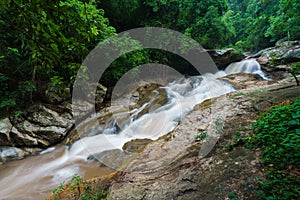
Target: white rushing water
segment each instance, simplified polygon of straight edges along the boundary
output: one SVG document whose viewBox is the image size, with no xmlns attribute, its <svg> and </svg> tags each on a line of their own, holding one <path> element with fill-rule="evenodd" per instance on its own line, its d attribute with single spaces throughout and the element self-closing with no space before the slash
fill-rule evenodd
<svg viewBox="0 0 300 200">
<path fill-rule="evenodd" d="M 228 74 L 233 74 L 243 72 L 243 73 L 254 74 L 260 75 L 263 79 L 269 80 L 269 78 L 267 78 L 265 74 L 261 69 L 261 67 L 259 63 L 254 59 L 247 59 L 249 60 L 245 60 L 238 62 L 232 63 L 225 69 L 225 73 Z"/>
<path fill-rule="evenodd" d="M 135 110 L 121 127 L 117 127 L 114 119 L 109 122 L 109 127 L 100 134 L 89 137 L 82 138 L 73 144 L 70 148 L 60 145 L 47 150 L 37 156 L 30 157 L 23 160 L 6 163 L 0 166 L 0 199 L 40 199 L 45 197 L 51 193 L 51 189 L 55 188 L 60 183 L 68 181 L 76 173 L 86 178 L 111 173 L 109 169 L 99 167 L 99 162 L 87 159 L 91 155 L 95 155 L 108 150 L 121 149 L 125 143 L 133 139 L 140 138 L 138 139 L 148 138 L 154 140 L 167 133 L 173 130 L 184 116 L 192 110 L 194 106 L 208 99 L 215 97 L 234 91 L 233 87 L 227 83 L 216 78 L 230 74 L 243 72 L 257 74 L 266 79 L 265 75 L 261 70 L 259 64 L 253 60 L 248 60 L 238 63 L 231 64 L 226 70 L 215 74 L 206 74 L 202 76 L 191 77 L 185 80 L 180 80 L 170 83 L 164 87 L 168 96 L 168 102 L 164 105 L 145 114 L 138 118 L 135 117 L 143 108 Z M 117 114 L 122 116 L 122 113 Z"/>
</svg>

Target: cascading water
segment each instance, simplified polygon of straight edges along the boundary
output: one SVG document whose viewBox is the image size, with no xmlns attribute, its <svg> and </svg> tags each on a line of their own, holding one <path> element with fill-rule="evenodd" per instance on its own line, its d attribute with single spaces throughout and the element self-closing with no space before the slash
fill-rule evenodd
<svg viewBox="0 0 300 200">
<path fill-rule="evenodd" d="M 238 62 L 232 63 L 225 69 L 225 73 L 228 74 L 233 74 L 242 72 L 243 73 L 253 74 L 257 74 L 261 76 L 264 79 L 268 80 L 264 72 L 262 72 L 260 64 L 254 59 L 248 59 Z"/>
<path fill-rule="evenodd" d="M 234 63 L 228 66 L 224 73 L 223 71 L 213 74 L 206 74 L 202 76 L 197 76 L 182 80 L 175 81 L 164 87 L 168 96 L 168 100 L 166 104 L 138 117 L 141 110 L 151 102 L 148 102 L 140 108 L 130 112 L 115 113 L 113 118 L 108 121 L 102 134 L 82 138 L 73 144 L 70 148 L 60 145 L 43 152 L 37 156 L 27 158 L 23 160 L 6 163 L 0 166 L 0 195 L 1 199 L 40 199 L 45 197 L 51 193 L 51 189 L 55 188 L 59 183 L 66 182 L 76 173 L 86 178 L 103 175 L 112 172 L 112 170 L 100 166 L 100 162 L 89 159 L 91 155 L 96 155 L 102 152 L 117 149 L 122 150 L 123 145 L 127 142 L 137 138 L 141 139 L 148 138 L 154 140 L 171 131 L 177 126 L 180 120 L 198 104 L 205 100 L 231 92 L 235 89 L 229 84 L 221 80 L 217 79 L 228 74 L 239 73 L 243 72 L 246 73 L 259 74 L 261 77 L 266 78 L 265 74 L 261 71 L 259 64 L 253 60 L 246 60 L 239 63 Z M 123 115 L 130 117 L 122 123 L 117 123 L 118 117 Z"/>
</svg>

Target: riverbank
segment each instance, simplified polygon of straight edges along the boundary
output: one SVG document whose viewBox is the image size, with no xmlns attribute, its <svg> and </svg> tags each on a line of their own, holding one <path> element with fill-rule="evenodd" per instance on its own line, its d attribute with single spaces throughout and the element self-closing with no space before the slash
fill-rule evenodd
<svg viewBox="0 0 300 200">
<path fill-rule="evenodd" d="M 253 134 L 251 127 L 253 123 L 260 113 L 268 109 L 272 106 L 300 96 L 300 89 L 293 83 L 274 83 L 263 81 L 252 81 L 252 84 L 246 82 L 247 88 L 209 100 L 195 107 L 193 112 L 188 115 L 183 119 L 175 130 L 163 137 L 145 146 L 144 150 L 140 153 L 124 168 L 112 176 L 98 179 L 92 179 L 94 187 L 105 185 L 106 190 L 109 192 L 108 199 L 230 199 L 233 195 L 241 199 L 256 199 L 257 182 L 256 177 L 263 176 L 263 166 L 261 161 L 259 152 L 251 151 L 245 147 L 239 146 L 235 148 L 231 148 L 230 144 L 241 134 L 244 138 Z M 223 128 L 215 144 L 210 144 L 216 140 L 196 140 L 197 136 L 202 133 L 206 133 L 208 137 L 212 136 L 210 131 L 218 129 L 218 126 Z M 59 194 L 66 198 L 73 192 L 68 191 Z M 206 155 L 207 148 L 212 150 Z M 52 195 L 47 199 L 53 199 Z"/>
</svg>

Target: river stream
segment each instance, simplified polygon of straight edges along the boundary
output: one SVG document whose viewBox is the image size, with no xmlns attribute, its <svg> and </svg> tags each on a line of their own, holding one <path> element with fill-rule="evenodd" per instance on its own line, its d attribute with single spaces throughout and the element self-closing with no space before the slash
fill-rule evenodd
<svg viewBox="0 0 300 200">
<path fill-rule="evenodd" d="M 90 159 L 92 155 L 98 155 L 103 152 L 117 149 L 122 150 L 123 145 L 127 142 L 133 139 L 142 139 L 147 138 L 155 140 L 173 130 L 187 113 L 191 112 L 194 106 L 208 99 L 215 97 L 234 91 L 234 87 L 218 78 L 231 74 L 240 72 L 257 74 L 266 79 L 267 78 L 260 68 L 259 64 L 254 60 L 247 60 L 229 65 L 225 71 L 220 71 L 215 74 L 207 74 L 200 76 L 190 77 L 184 80 L 178 80 L 170 83 L 163 87 L 166 91 L 168 98 L 167 103 L 142 115 L 137 117 L 142 108 L 134 110 L 122 124 L 117 124 L 115 118 L 109 119 L 103 132 L 93 136 L 81 138 L 70 147 L 60 144 L 44 151 L 36 156 L 32 156 L 22 160 L 8 162 L 0 165 L 0 199 L 10 200 L 17 199 L 41 199 L 46 197 L 50 194 L 52 189 L 56 188 L 61 183 L 66 183 L 71 179 L 74 174 L 78 174 L 85 179 L 102 176 L 110 173 L 114 170 L 115 166 L 112 160 L 102 163 L 95 159 Z M 115 116 L 121 115 L 125 113 L 115 113 Z M 108 166 L 104 167 L 103 163 Z"/>
</svg>

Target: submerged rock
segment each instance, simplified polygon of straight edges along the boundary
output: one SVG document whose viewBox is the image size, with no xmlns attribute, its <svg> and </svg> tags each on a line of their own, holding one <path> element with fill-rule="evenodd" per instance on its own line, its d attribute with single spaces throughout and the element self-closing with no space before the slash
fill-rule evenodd
<svg viewBox="0 0 300 200">
<path fill-rule="evenodd" d="M 122 148 L 124 152 L 133 153 L 138 153 L 142 151 L 148 143 L 152 142 L 152 140 L 150 139 L 136 139 L 132 140 L 124 144 Z"/>
<path fill-rule="evenodd" d="M 270 83 L 270 82 L 266 80 L 262 81 L 262 79 L 259 75 L 255 74 L 237 73 L 239 74 L 234 74 L 228 75 L 219 79 L 224 80 L 232 85 L 237 89 L 243 89 L 252 87 L 256 85 L 266 85 Z"/>
</svg>

